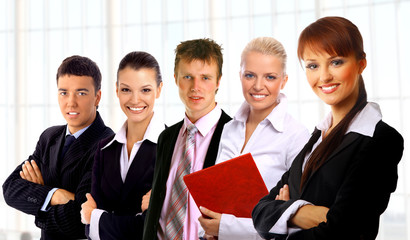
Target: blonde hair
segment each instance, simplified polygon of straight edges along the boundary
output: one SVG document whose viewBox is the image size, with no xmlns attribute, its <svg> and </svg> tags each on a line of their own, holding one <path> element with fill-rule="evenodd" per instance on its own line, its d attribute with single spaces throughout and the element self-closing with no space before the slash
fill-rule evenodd
<svg viewBox="0 0 410 240">
<path fill-rule="evenodd" d="M 280 59 L 282 63 L 283 74 L 284 73 L 285 75 L 286 69 L 287 55 L 285 50 L 283 46 L 279 41 L 274 38 L 270 37 L 259 37 L 250 41 L 246 46 L 242 52 L 240 65 L 242 70 L 243 64 L 244 64 L 246 55 L 250 52 L 258 52 L 265 55 L 269 55 L 274 56 Z"/>
</svg>

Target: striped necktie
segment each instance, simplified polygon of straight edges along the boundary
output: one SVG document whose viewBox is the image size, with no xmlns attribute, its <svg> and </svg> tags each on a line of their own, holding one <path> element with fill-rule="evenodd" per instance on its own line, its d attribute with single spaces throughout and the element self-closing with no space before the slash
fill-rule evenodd
<svg viewBox="0 0 410 240">
<path fill-rule="evenodd" d="M 194 157 L 195 141 L 195 135 L 198 131 L 195 125 L 191 123 L 187 127 L 185 146 L 184 154 L 181 160 L 179 161 L 173 186 L 171 193 L 170 204 L 170 208 L 167 215 L 166 229 L 165 233 L 166 239 L 183 239 L 183 229 L 187 206 L 188 192 L 187 188 L 183 180 L 183 176 L 189 174 L 191 169 L 191 163 Z"/>
</svg>

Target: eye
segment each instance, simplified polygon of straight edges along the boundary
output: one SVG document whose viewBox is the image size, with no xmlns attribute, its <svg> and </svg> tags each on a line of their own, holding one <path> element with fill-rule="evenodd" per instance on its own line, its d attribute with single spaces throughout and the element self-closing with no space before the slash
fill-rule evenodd
<svg viewBox="0 0 410 240">
<path fill-rule="evenodd" d="M 193 78 L 190 76 L 184 76 L 183 78 L 189 80 Z"/>
<path fill-rule="evenodd" d="M 143 94 L 144 93 L 148 93 L 151 92 L 151 89 L 147 88 L 146 88 L 142 89 Z"/>
<path fill-rule="evenodd" d="M 331 63 L 333 66 L 339 66 L 343 64 L 345 62 L 341 59 L 334 59 L 336 60 L 332 60 Z"/>
<path fill-rule="evenodd" d="M 128 88 L 121 88 L 121 92 L 130 92 L 130 89 Z"/>
<path fill-rule="evenodd" d="M 307 69 L 313 70 L 319 67 L 317 66 L 319 65 L 312 63 L 308 64 L 306 66 Z"/>
<path fill-rule="evenodd" d="M 205 77 L 204 75 L 203 80 L 209 80 L 210 78 L 206 76 Z"/>
<path fill-rule="evenodd" d="M 85 92 L 78 92 L 78 95 L 81 96 L 86 96 L 88 94 Z"/>
<path fill-rule="evenodd" d="M 64 96 L 68 95 L 67 94 L 67 92 L 63 91 L 65 92 L 59 92 L 59 95 Z"/>
<path fill-rule="evenodd" d="M 252 74 L 248 73 L 243 76 L 248 79 L 254 78 L 254 74 Z"/>
<path fill-rule="evenodd" d="M 278 78 L 276 76 L 268 75 L 266 78 L 269 80 L 274 80 Z"/>
</svg>

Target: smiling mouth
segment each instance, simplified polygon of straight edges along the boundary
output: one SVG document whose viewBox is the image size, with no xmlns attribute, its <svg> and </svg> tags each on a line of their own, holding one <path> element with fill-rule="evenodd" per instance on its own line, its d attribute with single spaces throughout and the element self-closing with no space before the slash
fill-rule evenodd
<svg viewBox="0 0 410 240">
<path fill-rule="evenodd" d="M 132 111 L 141 111 L 147 107 L 135 107 L 137 108 L 131 107 L 127 107 Z"/>
<path fill-rule="evenodd" d="M 250 94 L 253 98 L 258 99 L 262 99 L 266 97 L 266 95 L 256 94 Z"/>
<path fill-rule="evenodd" d="M 189 97 L 194 100 L 198 100 L 202 97 Z"/>
<path fill-rule="evenodd" d="M 326 87 L 322 86 L 322 88 L 321 86 L 322 90 L 326 91 L 330 91 L 337 87 L 339 85 L 333 85 Z"/>
<path fill-rule="evenodd" d="M 71 115 L 78 115 L 80 113 L 76 112 L 69 112 L 66 114 Z"/>
</svg>

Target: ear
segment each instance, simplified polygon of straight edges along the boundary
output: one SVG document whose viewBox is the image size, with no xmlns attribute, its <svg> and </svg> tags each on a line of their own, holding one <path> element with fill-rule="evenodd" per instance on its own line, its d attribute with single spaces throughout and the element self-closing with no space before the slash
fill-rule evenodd
<svg viewBox="0 0 410 240">
<path fill-rule="evenodd" d="M 288 80 L 288 75 L 287 74 L 283 76 L 283 79 L 281 85 L 281 89 L 282 91 L 285 86 Z"/>
<path fill-rule="evenodd" d="M 97 107 L 98 106 L 101 99 L 101 90 L 98 90 L 96 94 L 95 106 Z"/>
<path fill-rule="evenodd" d="M 116 89 L 116 93 L 117 97 L 119 97 L 119 93 L 118 84 L 118 80 L 115 84 Z"/>
<path fill-rule="evenodd" d="M 362 73 L 366 67 L 367 65 L 367 61 L 364 57 L 364 59 L 361 59 L 359 62 L 359 74 L 363 74 Z"/>
<path fill-rule="evenodd" d="M 177 76 L 178 75 L 174 74 L 175 84 L 178 85 L 177 82 Z"/>
<path fill-rule="evenodd" d="M 163 83 L 162 81 L 157 88 L 156 93 L 156 99 L 158 99 L 160 97 L 162 89 Z"/>
</svg>

